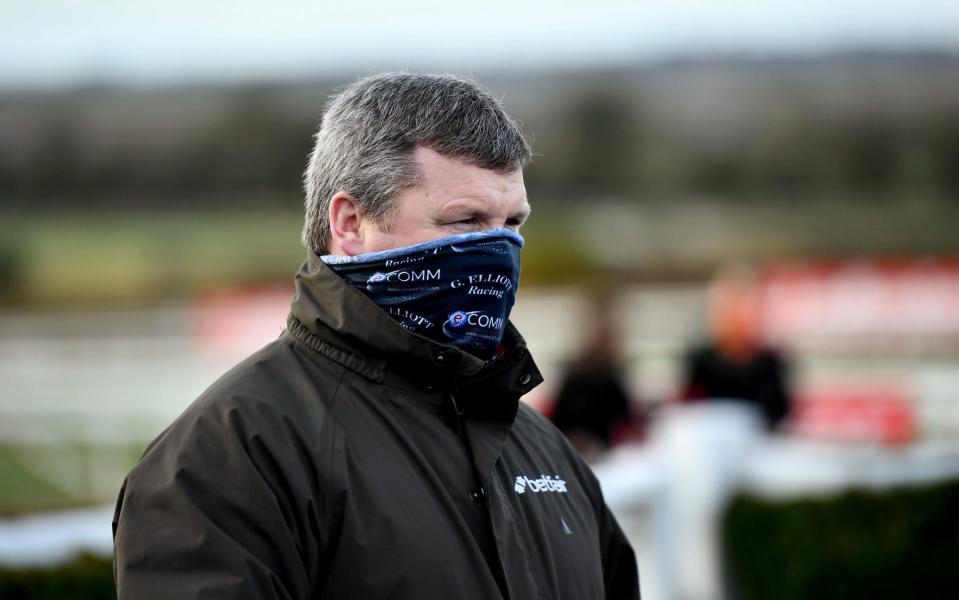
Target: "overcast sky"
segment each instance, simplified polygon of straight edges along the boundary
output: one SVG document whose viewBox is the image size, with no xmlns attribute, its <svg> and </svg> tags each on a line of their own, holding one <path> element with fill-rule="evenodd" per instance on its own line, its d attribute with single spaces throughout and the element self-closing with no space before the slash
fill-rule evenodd
<svg viewBox="0 0 959 600">
<path fill-rule="evenodd" d="M 195 0 L 0 0 L 0 88 L 55 87 L 93 81 L 145 84 L 190 81 L 277 78 L 357 72 L 386 68 L 455 70 L 459 72 L 633 63 L 681 55 L 720 53 L 812 53 L 843 49 L 884 49 L 917 48 L 959 51 L 959 1 L 920 0 L 893 2 L 874 0 L 735 1 L 731 0 L 619 2 L 600 0 L 572 4 L 553 1 L 487 0 L 475 3 L 390 0 L 330 2 L 299 0 L 208 2 Z"/>
</svg>

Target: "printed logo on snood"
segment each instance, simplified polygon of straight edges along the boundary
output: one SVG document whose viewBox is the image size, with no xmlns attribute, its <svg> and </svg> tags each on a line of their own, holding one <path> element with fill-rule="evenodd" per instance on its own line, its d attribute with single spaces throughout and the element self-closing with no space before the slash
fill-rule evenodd
<svg viewBox="0 0 959 600">
<path fill-rule="evenodd" d="M 520 250 L 525 241 L 518 233 L 504 228 L 454 235 L 410 246 L 353 256 L 326 255 L 320 258 L 348 283 L 365 294 L 406 329 L 439 342 L 457 346 L 485 360 L 492 358 L 500 342 L 514 301 L 520 273 Z"/>
</svg>

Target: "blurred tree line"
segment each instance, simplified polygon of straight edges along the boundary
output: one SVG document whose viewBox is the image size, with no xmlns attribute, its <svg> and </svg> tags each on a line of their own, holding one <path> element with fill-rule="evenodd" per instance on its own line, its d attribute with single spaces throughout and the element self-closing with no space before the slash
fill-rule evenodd
<svg viewBox="0 0 959 600">
<path fill-rule="evenodd" d="M 537 156 L 527 174 L 530 189 L 558 202 L 594 197 L 647 201 L 702 195 L 733 201 L 750 198 L 795 200 L 797 196 L 836 193 L 874 198 L 907 194 L 951 198 L 959 185 L 959 57 L 846 55 L 808 60 L 683 62 L 636 69 L 600 72 L 480 77 L 485 84 L 505 96 L 506 104 L 532 135 Z M 301 175 L 322 107 L 335 82 L 288 85 L 127 91 L 95 88 L 45 95 L 6 94 L 0 100 L 0 193 L 7 208 L 29 209 L 114 207 L 155 209 L 188 206 L 298 205 Z"/>
<path fill-rule="evenodd" d="M 184 90 L 159 98 L 139 98 L 110 91 L 31 100 L 42 105 L 49 103 L 28 127 L 21 126 L 21 134 L 6 135 L 0 165 L 0 191 L 16 208 L 172 208 L 241 203 L 255 195 L 258 203 L 271 202 L 274 194 L 296 194 L 317 116 L 293 112 L 272 102 L 269 93 L 246 89 L 218 91 L 220 109 L 210 112 L 207 122 L 181 121 L 178 110 L 191 111 L 190 91 Z M 125 104 L 128 110 L 112 123 L 87 110 L 90 103 Z M 33 201 L 43 198 L 40 206 Z"/>
<path fill-rule="evenodd" d="M 480 81 L 500 96 L 531 138 L 536 155 L 525 174 L 536 216 L 523 230 L 532 242 L 524 253 L 524 280 L 535 284 L 572 283 L 600 274 L 620 280 L 702 280 L 724 262 L 795 256 L 908 255 L 951 254 L 959 251 L 954 225 L 959 213 L 959 56 L 916 54 L 847 54 L 806 58 L 689 60 L 606 70 L 478 75 Z M 160 297 L 190 297 L 221 286 L 287 281 L 305 252 L 298 240 L 302 203 L 301 178 L 325 101 L 349 76 L 338 79 L 267 84 L 124 89 L 98 86 L 44 93 L 0 91 L 0 302 L 34 306 L 148 302 Z"/>
</svg>

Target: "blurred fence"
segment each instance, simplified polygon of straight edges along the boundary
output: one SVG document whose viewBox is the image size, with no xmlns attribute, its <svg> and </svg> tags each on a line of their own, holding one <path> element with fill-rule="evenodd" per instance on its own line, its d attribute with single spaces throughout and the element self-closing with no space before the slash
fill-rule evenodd
<svg viewBox="0 0 959 600">
<path fill-rule="evenodd" d="M 288 309 L 289 293 L 281 290 L 262 293 L 212 297 L 191 303 L 139 310 L 43 313 L 0 313 L 0 378 L 5 382 L 0 392 L 0 443 L 60 443 L 72 441 L 96 444 L 144 442 L 152 438 L 220 374 L 237 361 L 281 333 Z M 667 392 L 674 374 L 673 359 L 695 330 L 702 289 L 694 287 L 631 290 L 623 301 L 622 326 L 628 343 L 627 352 L 645 392 L 655 395 Z M 543 290 L 522 290 L 513 318 L 527 338 L 549 382 L 530 399 L 533 403 L 546 401 L 563 362 L 577 346 L 581 333 L 575 324 L 585 318 L 586 305 L 575 289 Z"/>
<path fill-rule="evenodd" d="M 28 468 L 61 487 L 84 472 L 85 489 L 101 500 L 113 495 L 130 460 L 129 451 L 105 455 L 102 448 L 140 448 L 156 435 L 222 372 L 281 332 L 288 306 L 289 290 L 280 288 L 205 297 L 193 302 L 145 309 L 72 312 L 6 312 L 0 318 L 0 446 L 72 447 L 63 457 L 43 458 L 43 452 L 33 452 Z M 865 344 L 846 334 L 843 347 L 817 341 L 833 339 L 811 326 L 807 338 L 798 327 L 787 341 L 794 350 L 796 391 L 801 409 L 797 414 L 813 421 L 797 423 L 808 434 L 878 440 L 882 434 L 854 428 L 870 427 L 867 413 L 882 410 L 881 402 L 893 392 L 913 420 L 912 437 L 959 437 L 959 370 L 953 349 L 941 344 L 878 344 L 871 330 Z M 623 342 L 623 356 L 632 393 L 639 406 L 659 405 L 674 398 L 686 346 L 701 334 L 705 288 L 701 285 L 673 285 L 623 288 L 613 308 Z M 580 345 L 590 306 L 582 289 L 574 288 L 523 288 L 513 314 L 547 380 L 525 399 L 537 407 L 548 407 L 566 362 Z M 89 460 L 91 464 L 79 469 L 76 461 Z M 850 423 L 828 421 L 852 416 Z M 87 457 L 77 447 L 99 455 Z"/>
<path fill-rule="evenodd" d="M 685 349 L 704 332 L 705 283 L 622 287 L 610 309 L 621 334 L 628 379 L 637 408 L 657 410 L 649 444 L 618 449 L 596 468 L 610 502 L 638 549 L 645 597 L 668 598 L 720 594 L 721 581 L 716 530 L 724 502 L 738 489 L 773 498 L 834 494 L 850 487 L 913 485 L 959 475 L 959 371 L 951 329 L 902 327 L 893 302 L 862 304 L 888 295 L 890 278 L 861 264 L 853 270 L 769 270 L 767 319 L 793 353 L 797 407 L 790 430 L 804 437 L 764 439 L 717 417 L 702 421 L 696 411 L 677 413 L 667 406 L 675 396 Z M 291 290 L 283 287 L 202 296 L 193 301 L 138 309 L 54 312 L 8 311 L 0 315 L 0 463 L 2 512 L 17 514 L 97 503 L 103 508 L 0 521 L 0 561 L 19 565 L 56 562 L 84 549 L 104 554 L 110 547 L 109 507 L 125 474 L 145 446 L 222 372 L 282 331 Z M 513 314 L 547 380 L 525 400 L 548 409 L 567 361 L 581 344 L 592 306 L 587 288 L 522 288 Z M 920 321 L 930 311 L 954 310 L 950 280 L 923 287 L 892 277 L 893 296 Z M 906 414 L 907 435 L 887 439 L 887 414 Z M 910 301 L 917 290 L 927 309 L 918 312 Z M 855 285 L 834 275 L 852 272 Z M 853 313 L 858 331 L 842 315 Z M 723 468 L 717 448 L 729 454 Z"/>
</svg>

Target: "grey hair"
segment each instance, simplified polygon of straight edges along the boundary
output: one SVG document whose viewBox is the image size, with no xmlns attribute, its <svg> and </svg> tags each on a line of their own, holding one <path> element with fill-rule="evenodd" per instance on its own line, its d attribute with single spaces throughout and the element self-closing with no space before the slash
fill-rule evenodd
<svg viewBox="0 0 959 600">
<path fill-rule="evenodd" d="M 305 200 L 305 220 L 302 238 L 306 247 L 319 254 L 327 253 L 330 238 L 329 207 L 331 198 L 342 190 L 355 197 L 363 214 L 388 231 L 397 193 L 420 183 L 420 176 L 413 152 L 417 146 L 426 146 L 444 155 L 502 173 L 508 173 L 524 168 L 531 158 L 531 150 L 517 123 L 507 115 L 500 101 L 476 83 L 453 76 L 398 73 L 386 73 L 359 79 L 331 98 L 324 112 L 307 169 L 304 174 Z"/>
</svg>

